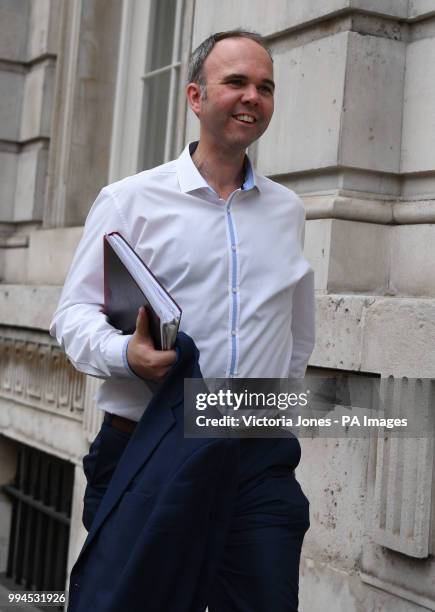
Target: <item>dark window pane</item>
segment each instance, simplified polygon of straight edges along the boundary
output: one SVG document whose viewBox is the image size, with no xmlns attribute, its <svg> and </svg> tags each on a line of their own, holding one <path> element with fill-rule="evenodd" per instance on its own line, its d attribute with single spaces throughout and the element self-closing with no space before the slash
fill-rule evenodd
<svg viewBox="0 0 435 612">
<path fill-rule="evenodd" d="M 161 67 L 172 63 L 172 54 L 174 39 L 174 33 L 176 6 L 176 0 L 154 0 L 153 5 L 152 19 L 151 22 L 153 24 L 150 33 L 150 41 L 152 41 L 152 47 L 149 51 L 149 62 L 147 67 L 147 71 L 151 71 Z"/>
<path fill-rule="evenodd" d="M 169 93 L 170 75 L 170 69 L 166 72 L 144 80 L 144 106 L 143 113 L 144 123 L 142 132 L 143 136 L 143 141 L 140 148 L 142 152 L 140 169 L 149 169 L 163 162 L 164 156 Z"/>
</svg>

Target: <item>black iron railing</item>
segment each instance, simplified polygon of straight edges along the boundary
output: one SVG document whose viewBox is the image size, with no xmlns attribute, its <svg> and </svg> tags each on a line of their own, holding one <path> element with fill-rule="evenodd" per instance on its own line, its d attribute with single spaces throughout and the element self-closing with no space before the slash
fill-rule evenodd
<svg viewBox="0 0 435 612">
<path fill-rule="evenodd" d="M 31 447 L 21 445 L 18 452 L 17 472 L 13 483 L 2 488 L 11 497 L 13 505 L 6 576 L 22 587 L 36 591 L 61 591 L 65 589 L 74 471 L 72 464 Z"/>
</svg>

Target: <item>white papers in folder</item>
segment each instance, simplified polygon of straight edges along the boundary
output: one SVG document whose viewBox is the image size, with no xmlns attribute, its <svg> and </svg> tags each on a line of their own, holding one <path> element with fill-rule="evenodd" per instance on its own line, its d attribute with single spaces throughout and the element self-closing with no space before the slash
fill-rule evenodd
<svg viewBox="0 0 435 612">
<path fill-rule="evenodd" d="M 128 270 L 135 281 L 141 290 L 146 296 L 153 310 L 158 316 L 160 320 L 162 335 L 162 348 L 171 348 L 175 340 L 182 312 L 179 307 L 170 295 L 162 286 L 131 246 L 126 242 L 120 234 L 114 233 L 105 236 L 115 252 Z"/>
</svg>

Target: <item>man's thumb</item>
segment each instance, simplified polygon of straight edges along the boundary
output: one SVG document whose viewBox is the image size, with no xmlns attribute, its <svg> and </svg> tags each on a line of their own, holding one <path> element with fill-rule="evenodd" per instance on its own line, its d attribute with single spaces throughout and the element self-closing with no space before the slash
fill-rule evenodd
<svg viewBox="0 0 435 612">
<path fill-rule="evenodd" d="M 149 327 L 149 323 L 148 314 L 142 305 L 139 310 L 136 322 L 136 332 L 141 338 L 146 339 L 150 339 Z"/>
</svg>

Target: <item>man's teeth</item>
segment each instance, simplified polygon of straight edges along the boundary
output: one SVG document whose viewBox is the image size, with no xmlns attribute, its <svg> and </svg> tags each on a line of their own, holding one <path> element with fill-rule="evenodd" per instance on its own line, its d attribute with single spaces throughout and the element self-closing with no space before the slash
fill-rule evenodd
<svg viewBox="0 0 435 612">
<path fill-rule="evenodd" d="M 244 115 L 236 115 L 236 119 L 247 122 L 252 123 L 256 120 L 252 117 L 248 115 L 242 114 Z"/>
</svg>

